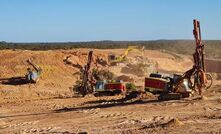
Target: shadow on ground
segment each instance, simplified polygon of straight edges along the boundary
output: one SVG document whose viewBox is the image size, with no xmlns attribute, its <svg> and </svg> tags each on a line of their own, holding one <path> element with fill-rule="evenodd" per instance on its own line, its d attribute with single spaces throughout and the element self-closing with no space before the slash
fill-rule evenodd
<svg viewBox="0 0 221 134">
<path fill-rule="evenodd" d="M 78 107 L 68 108 L 67 107 L 60 109 L 54 111 L 57 113 L 67 112 L 71 111 L 86 110 L 100 108 L 104 108 L 115 107 L 124 106 L 131 105 L 140 104 L 157 103 L 161 101 L 155 100 L 138 100 L 130 101 L 126 101 L 123 99 L 120 99 L 116 100 L 107 100 L 109 101 L 105 100 L 91 101 L 84 103 L 87 104 L 96 104 L 94 105 L 82 107 Z"/>
<path fill-rule="evenodd" d="M 165 103 L 188 103 L 191 101 L 187 100 L 177 100 L 163 101 L 156 99 L 139 99 L 131 97 L 125 97 L 125 98 L 109 100 L 102 100 L 90 101 L 83 103 L 86 104 L 92 104 L 89 106 L 79 107 L 67 108 L 67 107 L 60 109 L 54 111 L 58 113 L 65 112 L 74 111 L 83 110 L 87 110 L 91 109 L 102 108 L 117 107 L 122 106 L 142 104 L 146 104 Z"/>
<path fill-rule="evenodd" d="M 4 85 L 16 85 L 14 86 L 18 85 L 22 85 L 30 83 L 24 78 L 26 77 L 12 77 L 10 78 L 6 78 L 0 79 L 0 83 Z"/>
</svg>

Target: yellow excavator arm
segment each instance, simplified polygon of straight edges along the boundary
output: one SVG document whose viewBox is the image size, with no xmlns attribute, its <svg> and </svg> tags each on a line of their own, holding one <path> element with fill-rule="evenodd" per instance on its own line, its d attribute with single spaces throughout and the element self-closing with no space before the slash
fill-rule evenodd
<svg viewBox="0 0 221 134">
<path fill-rule="evenodd" d="M 124 53 L 124 54 L 118 57 L 116 57 L 115 62 L 121 62 L 126 59 L 126 58 L 130 51 L 135 50 L 144 51 L 144 47 L 140 48 L 139 46 L 129 46 Z"/>
</svg>

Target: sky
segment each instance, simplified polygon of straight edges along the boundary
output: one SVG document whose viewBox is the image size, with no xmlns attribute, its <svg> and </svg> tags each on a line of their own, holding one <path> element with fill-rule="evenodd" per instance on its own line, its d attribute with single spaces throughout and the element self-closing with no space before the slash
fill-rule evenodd
<svg viewBox="0 0 221 134">
<path fill-rule="evenodd" d="M 221 40 L 221 0 L 0 0 L 0 41 L 15 42 L 67 42 L 90 41 L 110 40 L 119 41 L 157 40 L 164 39 L 193 39 L 192 31 L 193 29 L 193 19 L 198 19 L 201 23 L 202 39 L 207 40 Z"/>
</svg>

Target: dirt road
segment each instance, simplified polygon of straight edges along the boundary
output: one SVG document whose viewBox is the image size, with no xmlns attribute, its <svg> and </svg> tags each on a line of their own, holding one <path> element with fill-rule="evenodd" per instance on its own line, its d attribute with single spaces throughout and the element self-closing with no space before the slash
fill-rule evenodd
<svg viewBox="0 0 221 134">
<path fill-rule="evenodd" d="M 19 102 L 1 103 L 0 122 L 0 133 L 81 133 L 85 132 L 90 133 L 202 133 L 221 132 L 220 124 L 221 124 L 221 81 L 216 81 L 212 88 L 208 91 L 204 92 L 205 97 L 201 98 L 196 96 L 188 99 L 171 101 L 160 102 L 155 99 L 137 99 L 127 100 L 121 99 L 125 96 L 97 97 L 88 96 L 84 98 L 57 98 L 42 100 L 23 101 Z"/>
</svg>

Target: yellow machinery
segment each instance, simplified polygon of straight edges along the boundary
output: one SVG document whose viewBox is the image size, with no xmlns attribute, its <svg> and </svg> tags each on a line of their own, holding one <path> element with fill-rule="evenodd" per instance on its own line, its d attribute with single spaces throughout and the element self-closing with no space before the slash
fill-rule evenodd
<svg viewBox="0 0 221 134">
<path fill-rule="evenodd" d="M 115 56 L 114 54 L 110 54 L 108 57 L 110 62 L 113 63 L 117 63 L 125 61 L 126 58 L 129 52 L 133 50 L 140 50 L 138 51 L 142 53 L 142 56 L 145 48 L 144 45 L 141 49 L 139 46 L 128 46 L 128 47 L 124 53 L 125 54 L 123 54 L 119 56 Z"/>
</svg>

